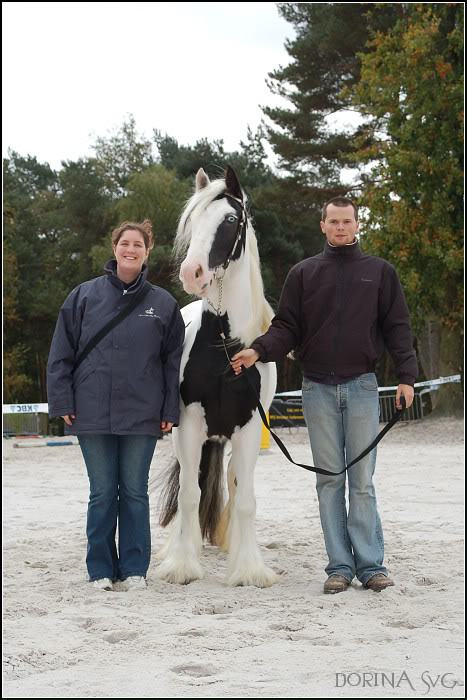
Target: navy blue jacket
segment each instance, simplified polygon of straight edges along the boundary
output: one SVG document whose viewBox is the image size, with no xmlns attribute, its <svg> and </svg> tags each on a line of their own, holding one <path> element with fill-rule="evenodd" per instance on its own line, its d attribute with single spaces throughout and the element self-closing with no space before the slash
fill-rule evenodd
<svg viewBox="0 0 467 700">
<path fill-rule="evenodd" d="M 399 382 L 413 386 L 419 372 L 413 342 L 408 308 L 400 282 L 394 267 L 382 258 L 363 253 L 357 241 L 354 245 L 334 247 L 326 242 L 322 253 L 301 262 L 291 269 L 283 288 L 277 313 L 267 333 L 257 338 L 251 346 L 259 355 L 262 362 L 276 361 L 295 348 L 305 375 L 313 377 L 314 372 L 329 376 L 351 377 L 374 371 L 378 360 L 386 347 L 391 355 Z"/>
<path fill-rule="evenodd" d="M 83 283 L 70 292 L 61 309 L 52 342 L 47 369 L 47 381 L 49 417 L 75 414 L 73 426 L 64 425 L 66 434 L 94 433 L 123 435 L 130 434 L 161 436 L 161 420 L 179 425 L 179 371 L 184 335 L 184 324 L 177 302 L 167 291 L 154 285 L 137 307 L 97 344 L 73 373 L 74 361 L 90 339 L 128 303 L 147 278 L 147 269 L 145 265 L 136 281 L 126 290 L 124 284 L 116 275 L 116 261 L 112 260 L 105 264 L 105 275 Z"/>
</svg>

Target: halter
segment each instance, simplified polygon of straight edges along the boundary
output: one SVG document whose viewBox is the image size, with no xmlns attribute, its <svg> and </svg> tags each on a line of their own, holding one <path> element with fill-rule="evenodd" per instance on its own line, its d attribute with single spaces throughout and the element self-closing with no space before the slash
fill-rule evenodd
<svg viewBox="0 0 467 700">
<path fill-rule="evenodd" d="M 227 193 L 223 193 L 221 197 L 226 197 L 231 199 L 235 201 L 241 205 L 242 215 L 239 223 L 237 235 L 231 252 L 222 265 L 222 267 L 225 271 L 227 269 L 231 262 L 235 253 L 237 246 L 246 231 L 247 217 L 245 207 L 243 201 Z M 215 268 L 215 273 L 216 273 L 218 268 Z"/>
</svg>

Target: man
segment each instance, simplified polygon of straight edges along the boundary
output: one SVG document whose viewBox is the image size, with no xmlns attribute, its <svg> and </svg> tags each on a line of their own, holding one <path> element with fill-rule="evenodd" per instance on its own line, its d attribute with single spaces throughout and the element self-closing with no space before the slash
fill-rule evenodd
<svg viewBox="0 0 467 700">
<path fill-rule="evenodd" d="M 418 371 L 406 301 L 395 269 L 384 259 L 362 253 L 356 235 L 359 227 L 357 207 L 348 198 L 333 198 L 323 207 L 321 227 L 326 237 L 324 252 L 301 262 L 291 269 L 284 285 L 277 312 L 268 331 L 253 342 L 250 348 L 237 353 L 231 360 L 235 373 L 259 360 L 265 362 L 275 361 L 295 349 L 303 367 L 303 408 L 315 465 L 337 474 L 372 442 L 378 433 L 379 405 L 375 367 L 386 346 L 391 355 L 399 381 L 395 404 L 401 409 L 401 396 L 405 397 L 407 408 L 413 403 L 414 384 Z M 321 521 L 329 563 L 325 570 L 328 576 L 323 593 L 338 593 L 346 590 L 355 575 L 365 588 L 380 591 L 394 584 L 383 565 L 384 542 L 372 478 L 376 459 L 376 449 L 343 474 L 334 477 L 317 474 L 317 489 Z M 346 473 L 348 475 L 349 499 L 347 512 L 345 496 Z"/>
</svg>

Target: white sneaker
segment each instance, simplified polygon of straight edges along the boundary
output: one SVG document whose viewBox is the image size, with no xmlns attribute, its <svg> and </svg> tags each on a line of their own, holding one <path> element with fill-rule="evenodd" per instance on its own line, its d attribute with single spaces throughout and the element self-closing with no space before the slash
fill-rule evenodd
<svg viewBox="0 0 467 700">
<path fill-rule="evenodd" d="M 111 579 L 109 578 L 102 578 L 94 581 L 93 584 L 94 587 L 105 591 L 112 591 L 113 589 L 113 584 Z"/>
<path fill-rule="evenodd" d="M 131 576 L 126 579 L 126 580 L 128 587 L 128 589 L 139 589 L 141 590 L 146 589 L 147 586 L 145 578 L 142 576 Z"/>
</svg>

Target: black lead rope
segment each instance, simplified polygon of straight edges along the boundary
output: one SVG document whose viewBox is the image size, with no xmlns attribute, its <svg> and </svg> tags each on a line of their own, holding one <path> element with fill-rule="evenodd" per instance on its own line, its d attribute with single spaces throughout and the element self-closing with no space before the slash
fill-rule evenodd
<svg viewBox="0 0 467 700">
<path fill-rule="evenodd" d="M 405 396 L 401 396 L 402 409 L 397 409 L 388 423 L 371 444 L 356 458 L 342 470 L 336 473 L 316 467 L 295 462 L 291 457 L 287 449 L 278 436 L 273 432 L 268 424 L 266 415 L 262 406 L 256 389 L 249 375 L 249 371 L 244 368 L 241 373 L 245 378 L 255 397 L 257 407 L 263 423 L 286 458 L 292 463 L 309 471 L 325 475 L 336 476 L 343 473 L 373 450 L 386 434 L 403 415 L 406 410 Z"/>
</svg>

